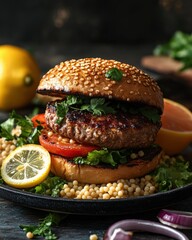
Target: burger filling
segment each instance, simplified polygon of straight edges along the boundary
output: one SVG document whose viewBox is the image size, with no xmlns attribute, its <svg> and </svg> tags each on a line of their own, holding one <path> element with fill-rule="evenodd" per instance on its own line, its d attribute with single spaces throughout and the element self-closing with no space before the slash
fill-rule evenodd
<svg viewBox="0 0 192 240">
<path fill-rule="evenodd" d="M 70 155 L 61 152 L 52 152 L 54 153 L 68 158 L 78 164 L 88 164 L 93 165 L 104 164 L 108 164 L 114 167 L 119 164 L 126 163 L 131 159 L 139 157 L 144 159 L 145 152 L 152 146 L 153 152 L 160 151 L 158 147 L 153 144 L 155 140 L 157 133 L 161 126 L 160 119 L 160 114 L 156 108 L 145 105 L 141 103 L 129 104 L 126 102 L 107 100 L 104 98 L 94 98 L 75 96 L 68 96 L 63 101 L 55 101 L 48 104 L 45 113 L 45 117 L 48 128 L 52 131 L 54 135 L 60 136 L 64 139 L 71 139 L 75 143 L 71 144 L 69 141 L 69 146 L 75 144 L 75 146 L 87 147 L 87 150 L 83 154 L 79 153 Z M 41 140 L 45 141 L 49 138 L 47 129 L 42 132 Z M 58 141 L 52 139 L 52 144 L 58 144 Z M 51 152 L 52 146 L 48 150 Z"/>
</svg>

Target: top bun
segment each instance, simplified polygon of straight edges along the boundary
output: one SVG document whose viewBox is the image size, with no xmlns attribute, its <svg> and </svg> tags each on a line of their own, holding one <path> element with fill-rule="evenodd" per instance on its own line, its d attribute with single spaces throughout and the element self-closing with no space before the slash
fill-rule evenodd
<svg viewBox="0 0 192 240">
<path fill-rule="evenodd" d="M 86 95 L 92 97 L 102 97 L 130 102 L 135 102 L 142 103 L 156 107 L 162 112 L 163 110 L 163 96 L 161 91 L 155 80 L 142 71 L 133 66 L 113 60 L 107 60 L 99 58 L 85 58 L 83 59 L 73 60 L 62 62 L 51 69 L 43 76 L 37 89 L 38 94 L 48 95 L 58 97 L 64 97 L 67 95 Z M 123 74 L 122 79 L 118 81 L 108 78 L 104 75 L 112 68 L 118 68 Z"/>
</svg>

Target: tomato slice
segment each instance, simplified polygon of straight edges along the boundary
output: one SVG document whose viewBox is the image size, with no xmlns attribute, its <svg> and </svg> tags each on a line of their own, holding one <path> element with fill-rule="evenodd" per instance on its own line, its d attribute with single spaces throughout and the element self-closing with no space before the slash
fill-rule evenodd
<svg viewBox="0 0 192 240">
<path fill-rule="evenodd" d="M 31 121 L 33 122 L 34 127 L 36 127 L 40 125 L 43 127 L 46 127 L 47 126 L 45 118 L 45 114 L 43 112 L 42 114 L 38 114 L 32 117 Z"/>
<path fill-rule="evenodd" d="M 87 156 L 88 153 L 94 150 L 99 149 L 99 147 L 90 145 L 84 145 L 76 143 L 70 143 L 70 139 L 68 138 L 66 138 L 60 139 L 59 135 L 55 133 L 51 134 L 51 136 L 48 134 L 48 130 L 47 129 L 43 129 L 42 133 L 39 137 L 39 141 L 41 145 L 45 148 L 51 153 L 59 155 L 65 157 L 72 158 L 80 156 L 85 157 L 83 156 Z"/>
</svg>

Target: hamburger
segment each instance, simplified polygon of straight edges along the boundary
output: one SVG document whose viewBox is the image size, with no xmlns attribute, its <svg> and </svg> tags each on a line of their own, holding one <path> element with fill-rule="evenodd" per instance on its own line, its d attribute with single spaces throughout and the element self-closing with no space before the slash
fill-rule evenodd
<svg viewBox="0 0 192 240">
<path fill-rule="evenodd" d="M 83 59 L 73 60 L 62 62 L 51 69 L 43 76 L 37 89 L 38 94 L 46 95 L 59 99 L 47 103 L 45 113 L 45 117 L 46 125 L 42 131 L 39 139 L 41 144 L 50 152 L 52 161 L 51 171 L 56 175 L 71 181 L 76 180 L 83 183 L 92 183 L 96 184 L 112 182 L 121 179 L 127 179 L 140 177 L 154 170 L 158 165 L 162 155 L 162 149 L 155 144 L 156 136 L 161 126 L 161 115 L 163 111 L 163 95 L 156 81 L 141 70 L 128 64 L 113 60 L 109 60 L 98 58 L 85 58 Z"/>
</svg>

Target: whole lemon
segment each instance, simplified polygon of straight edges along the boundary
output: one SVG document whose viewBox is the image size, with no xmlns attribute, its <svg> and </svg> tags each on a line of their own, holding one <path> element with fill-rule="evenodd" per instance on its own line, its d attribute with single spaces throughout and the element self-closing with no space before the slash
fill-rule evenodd
<svg viewBox="0 0 192 240">
<path fill-rule="evenodd" d="M 31 102 L 35 95 L 37 86 L 38 86 L 41 75 L 39 67 L 37 63 L 30 53 L 26 50 L 22 48 L 16 46 L 10 45 L 1 45 L 0 48 L 0 110 L 10 110 L 19 108 L 23 107 L 27 105 Z"/>
</svg>

